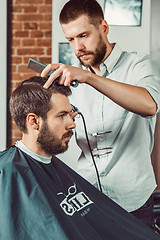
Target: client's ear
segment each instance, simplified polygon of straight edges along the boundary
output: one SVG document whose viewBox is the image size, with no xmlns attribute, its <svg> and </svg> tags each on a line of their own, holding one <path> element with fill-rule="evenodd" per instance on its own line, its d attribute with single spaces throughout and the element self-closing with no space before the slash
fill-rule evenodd
<svg viewBox="0 0 160 240">
<path fill-rule="evenodd" d="M 28 125 L 34 129 L 35 130 L 39 130 L 40 126 L 40 117 L 33 113 L 29 113 L 26 118 L 27 125 Z"/>
</svg>

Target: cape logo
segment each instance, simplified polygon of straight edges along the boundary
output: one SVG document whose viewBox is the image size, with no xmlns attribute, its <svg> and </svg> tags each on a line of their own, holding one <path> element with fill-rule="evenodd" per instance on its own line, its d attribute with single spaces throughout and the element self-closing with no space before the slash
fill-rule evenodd
<svg viewBox="0 0 160 240">
<path fill-rule="evenodd" d="M 79 211 L 83 209 L 89 205 L 93 203 L 85 193 L 83 192 L 76 193 L 77 191 L 75 183 L 74 185 L 69 187 L 68 191 L 68 195 L 65 195 L 65 197 L 63 201 L 60 204 L 61 207 L 66 214 L 70 216 L 73 216 L 74 213 Z M 61 192 L 56 195 L 64 194 Z"/>
</svg>

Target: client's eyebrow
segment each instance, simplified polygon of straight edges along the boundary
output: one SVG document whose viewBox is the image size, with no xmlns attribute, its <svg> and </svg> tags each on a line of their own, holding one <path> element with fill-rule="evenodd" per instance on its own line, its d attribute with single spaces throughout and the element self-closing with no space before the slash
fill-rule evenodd
<svg viewBox="0 0 160 240">
<path fill-rule="evenodd" d="M 66 114 L 65 115 L 72 112 L 72 108 L 70 111 L 63 110 L 59 112 L 56 114 L 57 116 L 62 114 Z"/>
</svg>

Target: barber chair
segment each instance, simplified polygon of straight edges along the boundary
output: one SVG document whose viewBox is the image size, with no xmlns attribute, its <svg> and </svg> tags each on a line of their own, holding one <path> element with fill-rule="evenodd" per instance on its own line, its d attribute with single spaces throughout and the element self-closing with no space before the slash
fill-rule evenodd
<svg viewBox="0 0 160 240">
<path fill-rule="evenodd" d="M 153 206 L 154 222 L 154 227 L 156 232 L 160 234 L 160 190 L 156 190 L 152 195 L 153 199 Z"/>
</svg>

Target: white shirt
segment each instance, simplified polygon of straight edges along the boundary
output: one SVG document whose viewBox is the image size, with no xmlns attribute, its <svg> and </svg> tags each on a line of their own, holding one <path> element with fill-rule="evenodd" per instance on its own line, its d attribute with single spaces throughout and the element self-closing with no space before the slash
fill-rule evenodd
<svg viewBox="0 0 160 240">
<path fill-rule="evenodd" d="M 124 109 L 96 90 L 92 87 L 86 84 L 80 84 L 77 88 L 73 89 L 73 93 L 69 101 L 80 110 L 84 116 L 91 146 L 99 173 L 103 191 L 106 195 L 128 211 L 133 211 L 139 208 L 145 203 L 156 187 L 156 183 L 150 156 L 153 146 L 155 125 L 157 116 L 145 118 Z M 160 111 L 160 80 L 158 71 L 148 56 L 142 54 L 122 52 L 117 43 L 109 57 L 100 65 L 102 75 L 114 80 L 121 82 L 146 88 L 157 104 L 158 112 Z M 78 160 L 77 172 L 97 187 L 97 179 L 95 170 L 85 136 L 83 123 L 81 118 L 76 118 L 76 138 L 78 145 L 81 149 L 81 154 Z M 88 70 L 79 63 L 75 66 Z"/>
</svg>

